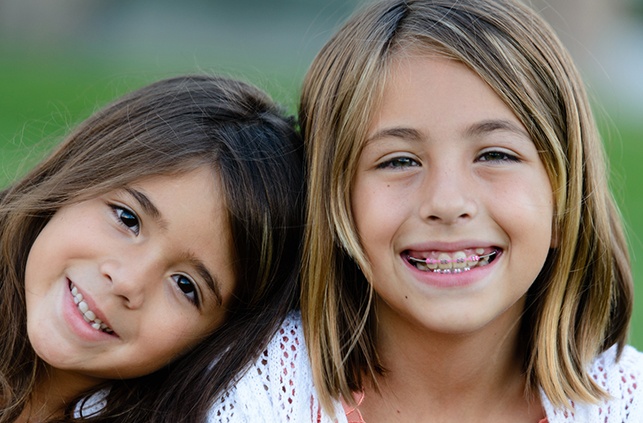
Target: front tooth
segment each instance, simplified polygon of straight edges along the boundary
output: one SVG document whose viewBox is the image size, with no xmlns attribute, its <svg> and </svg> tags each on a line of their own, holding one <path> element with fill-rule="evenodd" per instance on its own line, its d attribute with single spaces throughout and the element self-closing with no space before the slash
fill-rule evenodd
<svg viewBox="0 0 643 423">
<path fill-rule="evenodd" d="M 441 253 L 438 257 L 438 267 L 443 270 L 446 269 L 451 269 L 452 267 L 451 258 L 449 255 L 445 253 Z"/>
<path fill-rule="evenodd" d="M 85 313 L 89 310 L 89 308 L 86 302 L 82 301 L 81 300 L 78 304 L 78 307 L 80 311 L 84 314 Z"/>
<path fill-rule="evenodd" d="M 89 320 L 94 321 L 96 318 L 96 316 L 94 312 L 90 310 L 89 310 L 84 313 L 84 314 Z"/>
<path fill-rule="evenodd" d="M 453 263 L 453 268 L 456 269 L 461 269 L 467 266 L 466 254 L 462 251 L 458 251 L 453 255 L 453 259 L 456 261 Z"/>
</svg>

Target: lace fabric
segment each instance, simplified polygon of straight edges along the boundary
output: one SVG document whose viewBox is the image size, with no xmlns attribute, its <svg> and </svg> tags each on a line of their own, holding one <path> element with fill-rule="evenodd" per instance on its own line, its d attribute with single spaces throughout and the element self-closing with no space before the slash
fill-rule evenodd
<svg viewBox="0 0 643 423">
<path fill-rule="evenodd" d="M 299 314 L 293 312 L 283 323 L 260 358 L 241 374 L 234 387 L 219 399 L 211 410 L 209 416 L 209 423 L 251 422 L 256 423 L 300 423 L 304 422 L 319 423 L 348 423 L 341 402 L 337 402 L 335 409 L 337 419 L 333 420 L 320 409 L 312 383 L 312 377 Z M 549 423 L 621 423 L 626 422 L 643 423 L 643 354 L 628 346 L 624 350 L 618 363 L 616 359 L 616 347 L 612 348 L 597 357 L 592 365 L 590 374 L 612 397 L 598 404 L 574 404 L 573 411 L 555 409 L 541 391 L 541 398 Z"/>
<path fill-rule="evenodd" d="M 550 423 L 586 422 L 591 423 L 616 423 L 629 422 L 636 423 L 643 422 L 643 369 L 643 354 L 630 346 L 626 346 L 620 358 L 616 362 L 616 347 L 611 348 L 596 358 L 591 367 L 590 375 L 611 397 L 597 404 L 573 404 L 573 411 L 553 408 L 545 395 L 541 394 L 542 401 Z"/>
<path fill-rule="evenodd" d="M 299 313 L 292 313 L 286 318 L 262 355 L 243 373 L 234 386 L 217 401 L 209 414 L 209 423 L 224 423 L 241 422 L 264 423 L 310 422 L 329 423 L 333 421 L 328 417 L 323 416 L 315 396 L 312 384 L 312 377 Z M 341 407 L 336 414 L 341 415 Z M 315 416 L 321 417 L 319 421 Z"/>
</svg>

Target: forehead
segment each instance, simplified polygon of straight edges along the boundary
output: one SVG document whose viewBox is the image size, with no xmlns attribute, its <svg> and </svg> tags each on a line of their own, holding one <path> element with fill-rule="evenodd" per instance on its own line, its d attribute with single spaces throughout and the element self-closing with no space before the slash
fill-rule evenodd
<svg viewBox="0 0 643 423">
<path fill-rule="evenodd" d="M 502 119 L 513 122 L 518 127 L 522 127 L 522 123 L 509 107 L 479 75 L 461 62 L 435 55 L 407 55 L 396 58 L 390 65 L 379 105 L 374 109 L 368 132 L 368 138 L 373 137 L 373 132 L 384 127 L 414 128 L 428 133 L 439 130 L 447 125 L 467 126 L 477 121 Z"/>
</svg>

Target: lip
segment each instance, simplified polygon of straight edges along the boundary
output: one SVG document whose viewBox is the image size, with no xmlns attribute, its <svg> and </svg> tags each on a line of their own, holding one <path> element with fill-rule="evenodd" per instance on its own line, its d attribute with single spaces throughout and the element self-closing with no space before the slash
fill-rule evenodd
<svg viewBox="0 0 643 423">
<path fill-rule="evenodd" d="M 430 242 L 410 244 L 403 248 L 403 250 L 426 251 L 434 251 L 453 252 L 467 249 L 486 248 L 486 249 L 493 248 L 503 250 L 503 248 L 498 244 L 480 240 L 463 240 L 465 241 L 451 242 Z"/>
<path fill-rule="evenodd" d="M 399 256 L 403 263 L 413 276 L 417 280 L 423 285 L 442 289 L 449 288 L 455 288 L 472 287 L 484 280 L 487 275 L 490 274 L 502 259 L 504 249 L 496 244 L 491 244 L 488 242 L 475 242 L 467 241 L 465 242 L 439 242 L 425 243 L 410 245 L 401 252 Z M 409 261 L 409 251 L 418 252 L 424 252 L 427 256 L 431 253 L 437 252 L 452 253 L 459 251 L 474 251 L 482 248 L 486 251 L 492 250 L 496 252 L 494 259 L 486 265 L 473 267 L 469 270 L 456 273 L 441 273 L 419 269 Z"/>
<path fill-rule="evenodd" d="M 74 297 L 71 293 L 71 288 L 72 280 L 67 277 L 66 291 L 64 298 L 64 315 L 65 319 L 75 333 L 81 338 L 88 340 L 101 340 L 118 338 L 117 332 L 107 333 L 93 328 L 90 323 L 86 322 L 74 301 Z M 90 296 L 75 283 L 73 284 L 83 296 L 83 301 L 85 301 L 90 309 L 95 313 L 98 318 L 108 326 L 113 329 L 112 325 L 106 318 L 104 314 Z"/>
</svg>

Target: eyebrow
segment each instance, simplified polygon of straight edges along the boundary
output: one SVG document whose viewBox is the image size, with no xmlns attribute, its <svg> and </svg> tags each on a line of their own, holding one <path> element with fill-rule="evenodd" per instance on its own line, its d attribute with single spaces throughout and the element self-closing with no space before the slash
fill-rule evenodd
<svg viewBox="0 0 643 423">
<path fill-rule="evenodd" d="M 146 214 L 150 215 L 153 218 L 158 221 L 162 222 L 162 216 L 159 210 L 147 196 L 142 192 L 137 190 L 130 187 L 126 187 L 125 189 L 139 204 Z"/>
<path fill-rule="evenodd" d="M 191 264 L 197 271 L 201 277 L 205 280 L 206 284 L 210 290 L 214 295 L 218 306 L 221 306 L 223 303 L 223 299 L 220 287 L 221 285 L 216 278 L 214 278 L 207 268 L 203 262 L 197 259 L 190 253 L 188 256 L 188 260 Z"/>
<path fill-rule="evenodd" d="M 385 138 L 397 138 L 410 140 L 414 141 L 418 141 L 422 139 L 422 136 L 420 132 L 414 129 L 405 127 L 394 127 L 390 128 L 385 128 L 376 132 L 366 140 L 367 143 L 373 141 Z"/>
<path fill-rule="evenodd" d="M 223 299 L 220 287 L 220 283 L 212 275 L 203 262 L 196 258 L 192 253 L 188 253 L 186 260 L 196 269 L 199 274 L 205 281 L 208 287 L 214 295 L 217 303 L 220 307 L 223 303 Z M 162 228 L 166 228 L 167 224 L 163 218 L 161 212 L 149 198 L 149 197 L 140 191 L 130 187 L 126 187 L 125 191 L 133 197 L 139 204 L 145 213 L 147 214 L 157 221 Z"/>
<path fill-rule="evenodd" d="M 474 124 L 467 128 L 465 132 L 466 135 L 472 137 L 485 135 L 495 131 L 508 131 L 524 137 L 531 141 L 530 135 L 521 127 L 510 121 L 501 119 L 493 120 L 485 120 Z"/>
</svg>

